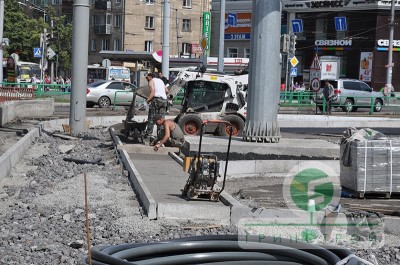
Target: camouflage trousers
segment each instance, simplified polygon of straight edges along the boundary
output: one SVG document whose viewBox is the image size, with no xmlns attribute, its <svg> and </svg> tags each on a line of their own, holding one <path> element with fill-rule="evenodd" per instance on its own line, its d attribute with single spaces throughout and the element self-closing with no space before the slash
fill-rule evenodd
<svg viewBox="0 0 400 265">
<path fill-rule="evenodd" d="M 157 114 L 163 114 L 163 118 L 165 115 L 165 113 L 167 109 L 168 103 L 169 102 L 165 99 L 159 98 L 154 98 L 151 102 L 149 106 L 148 119 L 148 123 L 146 133 L 150 135 L 153 133 L 154 125 L 155 124 L 153 120 L 154 115 Z"/>
</svg>

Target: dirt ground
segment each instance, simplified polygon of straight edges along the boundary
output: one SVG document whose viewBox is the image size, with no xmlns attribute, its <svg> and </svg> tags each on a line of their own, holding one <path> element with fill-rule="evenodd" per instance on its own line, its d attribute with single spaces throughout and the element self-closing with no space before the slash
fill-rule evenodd
<svg viewBox="0 0 400 265">
<path fill-rule="evenodd" d="M 262 207 L 275 209 L 278 208 L 287 208 L 287 206 L 283 196 L 283 190 L 284 176 L 267 176 L 260 175 L 256 176 L 252 176 L 236 178 L 228 178 L 226 182 L 225 191 L 227 192 L 243 203 L 258 208 Z M 364 198 L 358 198 L 354 197 L 346 198 L 347 196 L 341 198 L 339 203 L 348 211 L 369 211 L 382 213 L 386 215 L 400 216 L 400 196 L 393 196 L 389 199 L 386 199 L 382 196 L 367 196 Z M 341 195 L 348 195 L 346 192 Z"/>
</svg>

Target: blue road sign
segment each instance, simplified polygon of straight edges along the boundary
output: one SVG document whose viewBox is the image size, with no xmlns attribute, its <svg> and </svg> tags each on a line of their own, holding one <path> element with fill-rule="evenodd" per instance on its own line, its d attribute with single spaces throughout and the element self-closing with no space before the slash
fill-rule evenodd
<svg viewBox="0 0 400 265">
<path fill-rule="evenodd" d="M 41 48 L 34 48 L 33 52 L 34 54 L 34 58 L 42 58 L 42 55 Z"/>
<path fill-rule="evenodd" d="M 335 27 L 336 31 L 347 31 L 346 17 L 336 17 L 334 18 L 335 22 Z"/>
<path fill-rule="evenodd" d="M 237 14 L 233 13 L 228 13 L 228 18 L 227 25 L 233 27 L 237 27 Z"/>
<path fill-rule="evenodd" d="M 293 77 L 297 77 L 297 68 L 293 67 L 294 68 L 291 68 L 290 72 L 290 76 Z"/>
<path fill-rule="evenodd" d="M 292 20 L 292 28 L 294 33 L 299 33 L 303 32 L 303 26 L 302 19 L 296 19 Z"/>
</svg>

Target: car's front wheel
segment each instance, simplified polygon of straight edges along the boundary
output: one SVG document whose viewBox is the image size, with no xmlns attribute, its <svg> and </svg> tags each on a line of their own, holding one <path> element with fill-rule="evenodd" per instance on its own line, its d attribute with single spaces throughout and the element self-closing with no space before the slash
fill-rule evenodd
<svg viewBox="0 0 400 265">
<path fill-rule="evenodd" d="M 98 104 L 100 108 L 106 108 L 110 106 L 111 104 L 111 102 L 109 98 L 105 96 L 103 96 L 98 100 Z"/>
<path fill-rule="evenodd" d="M 383 105 L 383 101 L 380 99 L 376 99 L 374 105 L 374 111 L 376 112 L 380 112 L 382 109 Z"/>
<path fill-rule="evenodd" d="M 343 111 L 346 112 L 352 112 L 354 107 L 354 103 L 353 100 L 349 99 L 346 99 L 342 108 Z"/>
</svg>

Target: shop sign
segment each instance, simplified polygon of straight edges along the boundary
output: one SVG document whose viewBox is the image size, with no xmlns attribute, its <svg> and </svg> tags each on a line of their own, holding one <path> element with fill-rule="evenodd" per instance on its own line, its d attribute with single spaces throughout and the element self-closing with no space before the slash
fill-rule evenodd
<svg viewBox="0 0 400 265">
<path fill-rule="evenodd" d="M 230 14 L 225 14 L 225 24 L 224 39 L 227 40 L 248 40 L 250 39 L 251 27 L 251 13 L 228 13 Z"/>
<path fill-rule="evenodd" d="M 372 73 L 373 53 L 371 52 L 361 52 L 360 59 L 360 64 L 359 79 L 366 82 L 370 82 L 371 80 Z"/>
<path fill-rule="evenodd" d="M 338 66 L 338 62 L 336 61 L 321 61 L 321 80 L 334 80 L 338 78 L 339 78 Z"/>
<path fill-rule="evenodd" d="M 316 40 L 315 42 L 315 46 L 352 46 L 352 40 Z"/>
<path fill-rule="evenodd" d="M 382 46 L 384 47 L 388 47 L 389 45 L 389 40 L 384 39 L 381 39 L 377 40 L 377 45 L 382 47 Z M 400 47 L 400 40 L 393 40 L 393 46 L 396 47 Z"/>
</svg>

